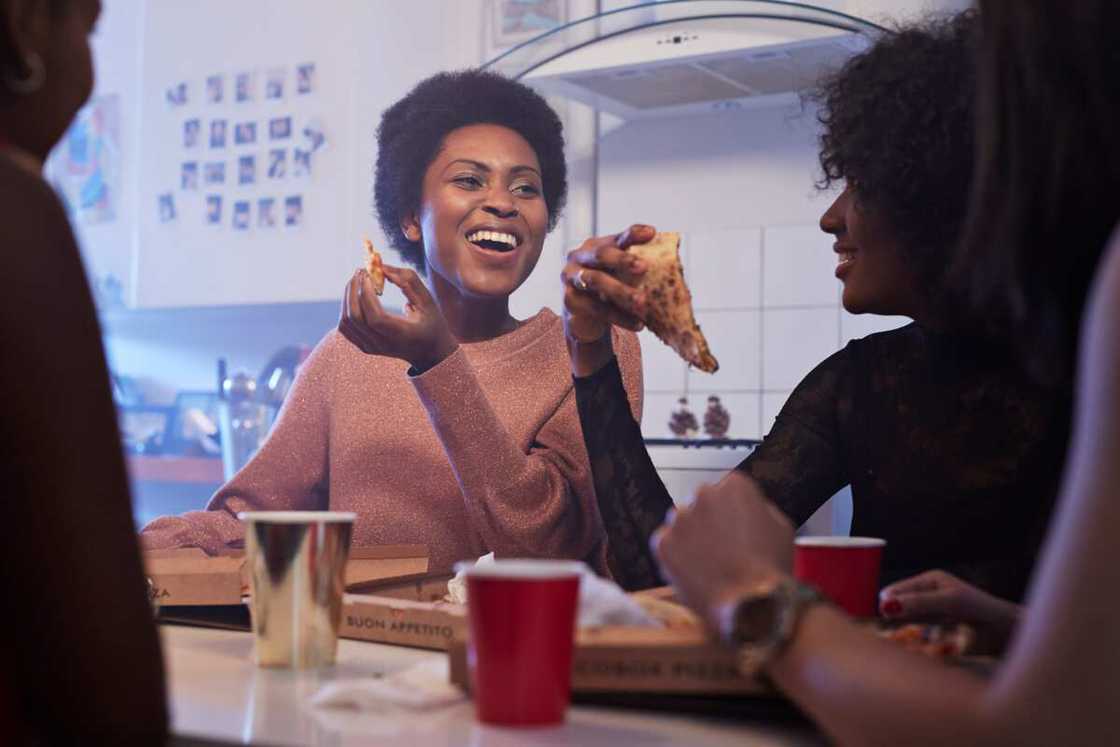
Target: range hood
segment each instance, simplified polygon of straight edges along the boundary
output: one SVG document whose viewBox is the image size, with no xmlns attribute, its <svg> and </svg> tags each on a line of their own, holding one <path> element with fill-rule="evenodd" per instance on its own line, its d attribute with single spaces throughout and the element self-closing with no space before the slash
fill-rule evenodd
<svg viewBox="0 0 1120 747">
<path fill-rule="evenodd" d="M 579 19 L 518 46 L 489 63 L 490 67 L 527 83 L 547 95 L 565 96 L 626 120 L 736 110 L 785 103 L 812 86 L 825 74 L 868 46 L 883 29 L 877 25 L 833 9 L 779 0 L 663 0 Z"/>
</svg>

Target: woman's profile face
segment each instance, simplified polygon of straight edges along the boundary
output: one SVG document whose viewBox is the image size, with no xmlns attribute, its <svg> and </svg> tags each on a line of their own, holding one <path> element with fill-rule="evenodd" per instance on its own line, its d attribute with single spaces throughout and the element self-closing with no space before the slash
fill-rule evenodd
<svg viewBox="0 0 1120 747">
<path fill-rule="evenodd" d="M 421 241 L 429 268 L 468 297 L 488 298 L 507 297 L 525 281 L 540 257 L 550 215 L 543 194 L 541 169 L 535 151 L 520 134 L 504 126 L 481 124 L 463 127 L 449 133 L 423 177 L 421 201 L 416 215 L 406 218 L 402 225 L 408 239 Z"/>
<path fill-rule="evenodd" d="M 852 187 L 847 186 L 820 218 L 821 230 L 835 237 L 834 251 L 837 256 L 836 276 L 843 282 L 842 304 L 847 311 L 854 314 L 864 313 L 912 316 L 919 299 L 918 277 L 907 267 L 904 253 L 887 222 L 875 210 L 861 205 Z"/>
</svg>

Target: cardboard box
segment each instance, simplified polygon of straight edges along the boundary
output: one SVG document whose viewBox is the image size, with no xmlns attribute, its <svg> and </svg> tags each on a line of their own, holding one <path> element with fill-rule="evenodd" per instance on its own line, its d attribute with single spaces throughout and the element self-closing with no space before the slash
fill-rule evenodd
<svg viewBox="0 0 1120 747">
<path fill-rule="evenodd" d="M 443 601 L 450 574 L 437 575 L 421 575 L 367 586 L 367 594 L 347 594 L 344 600 L 340 637 L 436 650 L 449 650 L 455 638 L 465 638 L 467 626 L 466 607 Z"/>
<path fill-rule="evenodd" d="M 198 547 L 170 550 L 145 551 L 143 560 L 153 600 L 162 606 L 238 605 L 249 588 L 248 573 L 243 551 L 238 550 L 217 556 L 209 556 Z M 428 571 L 428 549 L 422 545 L 389 545 L 352 549 L 346 568 L 345 577 L 348 590 L 360 590 L 390 580 L 420 576 Z"/>
<path fill-rule="evenodd" d="M 610 626 L 580 629 L 577 633 L 573 664 L 572 688 L 574 694 L 625 693 L 700 695 L 772 696 L 776 691 L 759 680 L 739 675 L 734 653 L 708 637 L 706 630 L 689 610 L 673 602 L 667 589 L 636 593 L 635 598 L 650 612 L 666 622 L 667 628 L 653 628 Z M 469 691 L 466 636 L 456 638 L 450 650 L 451 682 Z"/>
<path fill-rule="evenodd" d="M 236 555 L 209 557 L 198 547 L 174 550 L 150 551 L 144 553 L 143 561 L 149 584 L 149 592 L 153 601 L 162 606 L 235 605 L 240 604 L 245 580 L 243 576 L 244 558 Z"/>
</svg>

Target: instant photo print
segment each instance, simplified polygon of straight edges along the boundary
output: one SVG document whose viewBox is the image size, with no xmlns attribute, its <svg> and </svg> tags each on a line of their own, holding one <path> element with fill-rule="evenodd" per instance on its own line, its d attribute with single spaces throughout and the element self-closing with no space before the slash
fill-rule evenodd
<svg viewBox="0 0 1120 747">
<path fill-rule="evenodd" d="M 242 103 L 253 100 L 253 77 L 252 73 L 244 72 L 236 75 L 235 82 L 235 98 L 237 102 Z"/>
<path fill-rule="evenodd" d="M 261 228 L 270 228 L 275 227 L 276 223 L 275 202 L 275 198 L 262 198 L 258 200 L 258 218 L 257 225 Z"/>
<path fill-rule="evenodd" d="M 212 104 L 219 103 L 223 100 L 224 88 L 224 78 L 220 75 L 213 75 L 206 78 L 206 94 L 207 102 Z"/>
<path fill-rule="evenodd" d="M 256 142 L 256 122 L 243 122 L 236 124 L 234 138 L 235 144 L 240 145 L 252 144 Z"/>
<path fill-rule="evenodd" d="M 237 230 L 248 230 L 250 223 L 250 214 L 251 210 L 249 201 L 238 201 L 234 203 L 233 220 L 233 228 Z"/>
<path fill-rule="evenodd" d="M 186 148 L 193 148 L 198 145 L 200 137 L 201 123 L 199 119 L 190 119 L 184 122 L 183 129 L 183 146 Z"/>
<path fill-rule="evenodd" d="M 196 190 L 198 187 L 198 166 L 197 162 L 192 161 L 182 163 L 181 170 L 180 188 L 183 190 Z"/>
<path fill-rule="evenodd" d="M 272 100 L 282 99 L 284 95 L 284 86 L 286 74 L 285 69 L 280 68 L 270 70 L 267 74 L 265 88 L 265 98 Z"/>
<path fill-rule="evenodd" d="M 291 136 L 292 124 L 291 117 L 272 118 L 269 123 L 269 133 L 270 139 L 275 140 L 286 139 Z"/>
<path fill-rule="evenodd" d="M 226 144 L 226 136 L 227 122 L 223 119 L 219 119 L 210 121 L 210 148 L 224 148 Z"/>
<path fill-rule="evenodd" d="M 158 196 L 158 204 L 159 218 L 161 222 L 166 223 L 173 222 L 176 218 L 176 212 L 173 195 L 170 193 L 165 193 Z"/>
<path fill-rule="evenodd" d="M 296 147 L 293 151 L 293 162 L 292 175 L 295 177 L 306 177 L 310 175 L 311 169 L 311 152 Z"/>
<path fill-rule="evenodd" d="M 285 225 L 289 227 L 294 227 L 302 224 L 302 197 L 298 195 L 293 196 L 288 196 L 285 200 Z"/>
<path fill-rule="evenodd" d="M 241 186 L 255 183 L 256 179 L 255 156 L 243 156 L 238 159 L 238 182 Z"/>
<path fill-rule="evenodd" d="M 210 225 L 220 225 L 222 218 L 222 195 L 207 195 L 206 202 L 206 223 Z"/>
<path fill-rule="evenodd" d="M 314 88 L 315 68 L 314 63 L 307 63 L 296 66 L 296 89 L 298 94 L 311 94 Z"/>
<path fill-rule="evenodd" d="M 188 104 L 188 94 L 187 85 L 184 81 L 167 89 L 165 96 L 168 104 L 174 107 L 182 106 Z"/>
<path fill-rule="evenodd" d="M 211 162 L 204 165 L 204 182 L 208 185 L 225 184 L 225 162 Z"/>
<path fill-rule="evenodd" d="M 286 164 L 287 162 L 285 149 L 274 149 L 269 152 L 268 175 L 269 179 L 280 179 L 285 177 L 286 173 Z"/>
</svg>

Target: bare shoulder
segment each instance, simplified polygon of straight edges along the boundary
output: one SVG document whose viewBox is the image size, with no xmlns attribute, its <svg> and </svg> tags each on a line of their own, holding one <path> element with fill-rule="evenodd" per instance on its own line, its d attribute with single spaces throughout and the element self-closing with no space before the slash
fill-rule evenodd
<svg viewBox="0 0 1120 747">
<path fill-rule="evenodd" d="M 43 180 L 17 167 L 6 158 L 0 157 L 0 225 L 4 225 L 4 238 L 0 245 L 0 252 L 9 275 L 23 278 L 27 283 L 37 284 L 45 272 L 67 288 L 80 278 L 84 283 L 84 275 L 78 255 L 77 246 L 64 209 L 56 194 Z"/>
<path fill-rule="evenodd" d="M 0 217 L 6 226 L 18 226 L 31 223 L 37 219 L 48 218 L 66 220 L 65 211 L 57 196 L 46 182 L 20 168 L 4 157 L 0 157 Z"/>
</svg>

